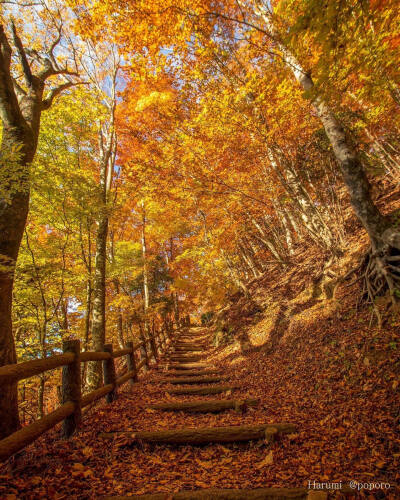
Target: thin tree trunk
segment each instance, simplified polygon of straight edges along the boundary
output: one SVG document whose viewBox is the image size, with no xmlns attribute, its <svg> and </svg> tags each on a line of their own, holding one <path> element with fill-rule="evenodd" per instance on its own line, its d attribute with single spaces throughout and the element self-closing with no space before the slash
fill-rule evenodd
<svg viewBox="0 0 400 500">
<path fill-rule="evenodd" d="M 45 382 L 45 376 L 43 373 L 40 377 L 40 381 L 38 391 L 38 398 L 37 402 L 38 406 L 38 418 L 43 418 L 44 414 L 44 402 Z"/>
<path fill-rule="evenodd" d="M 173 292 L 172 296 L 173 296 L 174 313 L 176 326 L 177 325 L 179 325 L 180 318 L 179 301 L 179 296 L 178 292 Z M 171 262 L 173 261 L 174 257 L 174 253 L 173 238 L 170 238 L 170 244 Z"/>
<path fill-rule="evenodd" d="M 287 217 L 285 210 L 283 210 L 280 206 L 279 202 L 278 202 L 274 204 L 275 209 L 279 217 L 282 224 L 282 226 L 284 230 L 285 238 L 287 249 L 289 256 L 293 255 L 293 239 L 292 234 L 290 228 L 290 222 Z"/>
<path fill-rule="evenodd" d="M 144 322 L 144 330 L 146 338 L 150 338 L 150 330 L 149 323 L 147 315 L 148 314 L 149 302 L 148 274 L 147 257 L 146 227 L 146 215 L 145 204 L 143 200 L 142 205 L 142 229 L 141 236 L 142 252 L 143 268 L 142 266 L 143 274 L 143 300 Z"/>
<path fill-rule="evenodd" d="M 259 238 L 265 245 L 269 250 L 274 258 L 282 265 L 284 266 L 286 263 L 284 258 L 278 251 L 275 246 L 270 240 L 258 222 L 250 215 L 249 216 L 250 220 L 255 227 L 258 231 L 260 235 Z"/>
<path fill-rule="evenodd" d="M 96 248 L 93 297 L 92 328 L 92 346 L 95 351 L 102 351 L 105 343 L 105 313 L 106 291 L 105 287 L 106 283 L 106 248 L 108 229 L 108 217 L 104 197 L 103 198 L 103 205 L 100 210 L 96 238 Z M 102 366 L 101 362 L 90 362 L 88 366 L 87 381 L 88 387 L 92 390 L 97 389 L 102 384 Z"/>
<path fill-rule="evenodd" d="M 107 243 L 109 219 L 107 203 L 108 199 L 108 194 L 110 190 L 115 160 L 115 137 L 113 128 L 114 112 L 114 107 L 110 118 L 111 122 L 107 134 L 100 132 L 100 140 L 102 155 L 100 169 L 100 205 L 96 237 L 96 249 L 93 294 L 92 317 L 92 344 L 95 351 L 102 351 L 105 343 L 106 333 L 105 329 L 106 321 L 105 315 L 106 303 L 106 275 Z M 99 388 L 102 382 L 102 363 L 99 361 L 89 363 L 88 368 L 87 380 L 89 388 L 93 390 Z M 103 145 L 104 138 L 106 138 L 106 146 Z"/>
<path fill-rule="evenodd" d="M 297 59 L 285 45 L 279 41 L 279 37 L 273 25 L 267 5 L 258 0 L 255 7 L 255 13 L 262 18 L 282 53 L 285 63 L 301 86 L 311 97 L 312 103 L 324 127 L 327 136 L 332 146 L 334 154 L 342 173 L 346 187 L 350 195 L 350 202 L 356 214 L 369 236 L 373 249 L 377 250 L 387 243 L 400 248 L 400 244 L 398 232 L 395 228 L 391 226 L 388 220 L 379 210 L 372 199 L 370 185 L 361 161 L 356 150 L 347 137 L 343 127 L 327 103 L 321 95 L 312 96 L 316 89 L 311 75 L 305 70 Z"/>
</svg>

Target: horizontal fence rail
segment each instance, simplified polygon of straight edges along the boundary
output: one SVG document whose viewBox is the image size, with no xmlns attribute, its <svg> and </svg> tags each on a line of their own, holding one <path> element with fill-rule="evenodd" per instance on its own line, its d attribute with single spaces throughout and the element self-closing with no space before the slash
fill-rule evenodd
<svg viewBox="0 0 400 500">
<path fill-rule="evenodd" d="M 82 409 L 100 399 L 105 397 L 108 403 L 113 401 L 117 396 L 117 388 L 128 381 L 135 383 L 142 368 L 148 369 L 152 361 L 157 362 L 160 355 L 168 349 L 172 336 L 172 331 L 161 330 L 156 334 L 150 332 L 149 337 L 137 343 L 129 342 L 126 348 L 113 351 L 112 344 L 106 344 L 103 352 L 80 351 L 80 340 L 68 340 L 63 343 L 63 354 L 55 355 L 47 358 L 34 360 L 0 367 L 0 388 L 27 378 L 47 372 L 56 368 L 62 367 L 62 405 L 54 411 L 29 425 L 0 440 L 0 461 L 3 461 L 22 449 L 59 423 L 63 421 L 62 435 L 69 438 L 79 426 L 81 422 Z M 81 362 L 102 361 L 104 386 L 82 396 Z M 117 378 L 114 360 L 126 356 L 127 371 Z M 135 353 L 140 353 L 140 359 L 137 363 Z"/>
</svg>

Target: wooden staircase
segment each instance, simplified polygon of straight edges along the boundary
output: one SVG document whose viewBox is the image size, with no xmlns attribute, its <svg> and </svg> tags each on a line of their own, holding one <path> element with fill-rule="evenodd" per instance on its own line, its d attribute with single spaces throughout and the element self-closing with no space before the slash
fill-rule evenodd
<svg viewBox="0 0 400 500">
<path fill-rule="evenodd" d="M 228 383 L 228 377 L 222 375 L 220 369 L 203 361 L 207 355 L 208 339 L 203 335 L 198 335 L 186 330 L 175 342 L 170 353 L 165 357 L 164 366 L 165 372 L 161 382 L 167 385 L 165 391 L 167 395 L 181 396 L 192 395 L 197 397 L 188 401 L 166 401 L 147 406 L 151 410 L 194 413 L 217 413 L 232 409 L 244 414 L 248 407 L 257 406 L 258 399 L 233 399 L 228 396 L 224 399 L 200 399 L 196 396 L 205 396 L 215 394 L 225 394 L 230 395 L 240 386 Z M 203 446 L 213 443 L 230 443 L 263 440 L 268 447 L 279 434 L 286 434 L 296 432 L 295 424 L 278 422 L 253 425 L 214 427 L 186 428 L 146 432 L 122 432 L 133 444 L 146 442 L 161 445 L 180 445 Z M 206 489 L 202 490 L 127 496 L 109 496 L 104 498 L 116 500 L 128 499 L 157 500 L 182 500 L 197 499 L 202 500 L 225 499 L 257 500 L 266 499 L 296 499 L 323 500 L 327 498 L 327 493 L 299 488 L 262 488 L 253 490 L 247 489 Z M 99 437 L 112 438 L 115 433 L 102 433 Z"/>
</svg>

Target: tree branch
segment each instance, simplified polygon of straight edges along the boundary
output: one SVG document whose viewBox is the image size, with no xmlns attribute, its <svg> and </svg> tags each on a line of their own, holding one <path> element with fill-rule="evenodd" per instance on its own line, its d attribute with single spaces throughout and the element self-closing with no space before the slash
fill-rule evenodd
<svg viewBox="0 0 400 500">
<path fill-rule="evenodd" d="M 33 87 L 34 83 L 34 79 L 31 70 L 26 54 L 26 53 L 21 40 L 17 33 L 14 22 L 12 20 L 11 25 L 13 36 L 13 40 L 18 52 L 24 75 L 26 83 L 29 87 Z"/>
<path fill-rule="evenodd" d="M 11 72 L 11 60 L 12 50 L 2 25 L 0 23 L 0 115 L 4 125 L 10 127 L 20 126 L 24 124 L 24 119 L 20 110 Z"/>
<path fill-rule="evenodd" d="M 47 98 L 42 101 L 42 110 L 46 110 L 50 108 L 55 98 L 61 93 L 65 90 L 73 86 L 82 84 L 86 84 L 88 82 L 65 82 L 67 83 L 62 84 L 57 87 L 53 88 L 50 92 Z"/>
</svg>

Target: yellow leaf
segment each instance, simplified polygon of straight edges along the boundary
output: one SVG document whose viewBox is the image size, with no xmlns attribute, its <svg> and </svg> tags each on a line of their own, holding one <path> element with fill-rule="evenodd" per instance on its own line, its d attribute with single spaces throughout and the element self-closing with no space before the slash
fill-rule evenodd
<svg viewBox="0 0 400 500">
<path fill-rule="evenodd" d="M 78 471 L 82 471 L 85 470 L 85 466 L 83 464 L 79 463 L 74 463 L 72 467 L 74 469 Z"/>
<path fill-rule="evenodd" d="M 208 468 L 212 468 L 214 466 L 213 462 L 209 461 L 202 461 L 198 459 L 196 459 L 196 462 L 201 466 L 208 469 Z"/>
<path fill-rule="evenodd" d="M 273 451 L 271 450 L 267 455 L 263 461 L 257 464 L 256 468 L 260 468 L 274 464 L 273 463 Z"/>
</svg>

